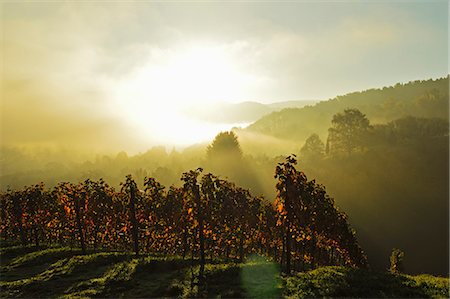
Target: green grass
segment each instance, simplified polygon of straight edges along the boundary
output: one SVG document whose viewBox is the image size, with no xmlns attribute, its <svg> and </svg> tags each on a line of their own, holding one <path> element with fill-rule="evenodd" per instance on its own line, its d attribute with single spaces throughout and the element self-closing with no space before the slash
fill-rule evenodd
<svg viewBox="0 0 450 299">
<path fill-rule="evenodd" d="M 305 273 L 299 273 L 294 276 L 284 278 L 285 282 L 284 297 L 291 298 L 303 298 L 348 297 L 355 298 L 359 297 L 372 298 L 449 298 L 449 279 L 436 277 L 429 275 L 412 276 L 399 274 L 394 274 L 387 272 L 374 272 L 362 269 L 356 269 L 344 267 L 324 267 Z"/>
<path fill-rule="evenodd" d="M 419 288 L 423 290 L 426 295 L 432 298 L 449 298 L 449 278 L 436 277 L 431 275 L 423 274 L 422 275 L 412 276 L 406 276 L 413 280 Z"/>
<path fill-rule="evenodd" d="M 248 260 L 242 267 L 241 276 L 241 280 L 246 292 L 246 296 L 253 298 L 278 298 L 281 296 L 282 288 L 282 281 L 279 275 L 280 271 L 279 266 L 260 256 L 251 256 Z"/>
<path fill-rule="evenodd" d="M 28 253 L 45 249 L 48 247 L 41 247 L 38 249 L 34 246 L 29 246 L 23 247 L 19 245 L 15 245 L 15 246 L 4 247 L 0 248 L 0 258 L 1 264 L 2 266 L 9 263 L 12 259 L 16 258 Z M 3 247 L 3 242 L 2 245 Z"/>
<path fill-rule="evenodd" d="M 21 256 L 11 259 L 9 263 L 1 268 L 2 281 L 11 281 L 23 279 L 34 276 L 47 269 L 52 264 L 64 258 L 73 256 L 81 253 L 82 251 L 63 247 L 65 248 L 53 248 L 27 253 Z"/>
<path fill-rule="evenodd" d="M 176 257 L 167 258 L 149 255 L 136 258 L 130 253 L 102 252 L 81 255 L 79 251 L 68 248 L 51 248 L 35 251 L 29 248 L 11 247 L 1 252 L 9 255 L 8 259 L 2 259 L 0 289 L 0 298 L 155 298 L 167 297 L 190 298 L 315 298 L 325 297 L 406 298 L 448 298 L 449 278 L 441 278 L 428 275 L 411 276 L 407 275 L 397 275 L 343 267 L 325 267 L 288 277 L 279 275 L 279 266 L 260 256 L 250 256 L 245 263 L 233 263 L 214 260 L 206 265 L 204 282 L 199 284 L 197 280 L 199 269 L 198 263 Z"/>
<path fill-rule="evenodd" d="M 1 294 L 2 297 L 29 297 L 38 298 L 57 297 L 64 294 L 68 290 L 70 290 L 72 285 L 77 284 L 83 281 L 102 275 L 108 267 L 126 258 L 127 255 L 119 253 L 98 253 L 84 256 L 79 255 L 62 258 L 52 264 L 44 271 L 36 275 L 26 278 L 13 281 L 4 281 L 0 282 Z"/>
<path fill-rule="evenodd" d="M 88 294 L 93 297 L 139 298 L 146 297 L 152 297 L 175 296 L 182 294 L 184 289 L 182 284 L 185 276 L 185 270 L 188 265 L 187 261 L 172 259 L 165 259 L 153 257 L 145 257 L 141 258 L 135 258 L 115 265 L 108 270 L 102 277 L 98 277 L 88 282 L 83 282 L 73 289 L 76 291 L 68 297 L 70 297 Z M 178 283 L 181 287 L 176 287 Z"/>
</svg>

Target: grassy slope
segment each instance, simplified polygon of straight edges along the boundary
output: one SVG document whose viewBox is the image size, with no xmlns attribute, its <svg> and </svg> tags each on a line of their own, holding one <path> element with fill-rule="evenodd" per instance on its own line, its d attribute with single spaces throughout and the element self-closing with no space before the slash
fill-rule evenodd
<svg viewBox="0 0 450 299">
<path fill-rule="evenodd" d="M 360 269 L 354 269 L 343 267 L 324 267 L 305 273 L 299 273 L 295 276 L 290 277 L 285 279 L 286 283 L 285 288 L 285 297 L 292 298 L 344 297 L 388 298 L 449 298 L 449 279 L 425 275 L 413 276 L 398 274 L 393 274 L 386 272 L 372 272 Z"/>
<path fill-rule="evenodd" d="M 189 260 L 184 261 L 179 258 L 165 258 L 146 256 L 135 259 L 131 254 L 110 252 L 101 252 L 80 256 L 78 251 L 67 248 L 51 248 L 39 251 L 25 250 L 18 248 L 8 250 L 9 260 L 2 253 L 1 298 L 22 297 L 80 298 L 93 297 L 135 298 L 152 297 L 232 297 L 236 298 L 249 297 L 257 298 L 304 297 L 448 297 L 448 279 L 424 275 L 418 276 L 394 275 L 387 273 L 378 273 L 342 267 L 326 267 L 289 277 L 279 277 L 279 267 L 261 257 L 250 257 L 244 264 L 214 262 L 207 265 L 205 271 L 205 284 L 200 288 L 192 275 L 198 272 L 198 265 L 191 265 Z"/>
</svg>

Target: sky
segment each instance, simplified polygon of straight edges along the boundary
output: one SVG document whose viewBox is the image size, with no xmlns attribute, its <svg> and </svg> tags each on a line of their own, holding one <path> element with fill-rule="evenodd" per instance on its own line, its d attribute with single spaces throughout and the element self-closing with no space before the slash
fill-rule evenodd
<svg viewBox="0 0 450 299">
<path fill-rule="evenodd" d="M 186 107 L 199 107 L 221 102 L 257 101 L 263 103 L 293 100 L 324 100 L 353 91 L 392 85 L 398 82 L 442 77 L 448 75 L 448 1 L 222 1 L 39 1 L 5 1 L 1 4 L 1 145 L 26 145 L 84 147 L 99 150 L 107 149 L 132 151 L 141 151 L 153 145 L 183 146 L 209 140 L 217 133 L 235 124 L 204 123 L 183 113 Z"/>
</svg>

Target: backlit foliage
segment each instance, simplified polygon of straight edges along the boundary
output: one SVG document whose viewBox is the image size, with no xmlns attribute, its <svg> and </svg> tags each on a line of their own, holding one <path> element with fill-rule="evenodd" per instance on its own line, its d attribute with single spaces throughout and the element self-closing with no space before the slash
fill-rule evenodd
<svg viewBox="0 0 450 299">
<path fill-rule="evenodd" d="M 322 265 L 341 265 L 366 266 L 365 257 L 358 245 L 353 231 L 348 227 L 346 215 L 337 210 L 332 199 L 327 196 L 323 187 L 307 179 L 304 173 L 295 169 L 296 159 L 290 156 L 276 167 L 278 197 L 274 203 L 266 203 L 262 197 L 253 197 L 249 191 L 210 173 L 203 174 L 202 168 L 185 172 L 181 178 L 184 184 L 181 188 L 171 186 L 168 190 L 151 176 L 144 179 L 144 189 L 140 190 L 131 175 L 127 176 L 120 191 L 116 191 L 101 179 L 97 181 L 89 180 L 76 184 L 64 182 L 49 191 L 41 184 L 15 191 L 9 190 L 1 195 L 1 220 L 0 235 L 3 241 L 19 242 L 23 245 L 57 244 L 81 247 L 83 252 L 89 249 L 133 250 L 137 256 L 142 252 L 151 252 L 166 255 L 178 254 L 184 257 L 198 258 L 200 262 L 200 273 L 199 278 L 203 277 L 206 260 L 213 258 L 234 259 L 241 262 L 250 253 L 265 254 L 282 263 L 289 269 L 301 270 Z"/>
<path fill-rule="evenodd" d="M 283 239 L 282 244 L 281 263 L 285 265 L 286 272 L 290 273 L 291 269 L 303 270 L 307 267 L 318 265 L 326 265 L 343 264 L 352 266 L 363 267 L 367 265 L 366 257 L 357 243 L 354 232 L 347 223 L 347 215 L 337 210 L 333 199 L 327 195 L 323 186 L 318 184 L 314 180 L 308 181 L 306 175 L 295 168 L 297 162 L 295 155 L 287 157 L 285 162 L 279 163 L 276 168 L 275 177 L 279 180 L 276 186 L 278 193 L 275 205 L 278 219 L 277 224 L 282 230 Z"/>
</svg>

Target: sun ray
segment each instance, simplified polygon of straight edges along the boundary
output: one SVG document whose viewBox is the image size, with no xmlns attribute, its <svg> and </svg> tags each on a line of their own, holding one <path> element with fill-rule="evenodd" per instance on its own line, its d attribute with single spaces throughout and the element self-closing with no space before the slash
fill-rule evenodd
<svg viewBox="0 0 450 299">
<path fill-rule="evenodd" d="M 229 102 L 242 100 L 246 93 L 245 89 L 257 79 L 241 71 L 238 65 L 233 59 L 233 48 L 217 45 L 198 45 L 187 47 L 181 47 L 176 50 L 159 51 L 150 57 L 147 62 L 121 81 L 117 86 L 115 96 L 121 112 L 128 121 L 145 132 L 145 134 L 161 142 L 182 145 L 206 140 L 212 138 L 218 131 L 228 129 L 237 124 L 212 124 L 197 120 L 185 114 L 186 107 L 196 106 L 202 110 L 202 105 L 221 102 Z"/>
</svg>

